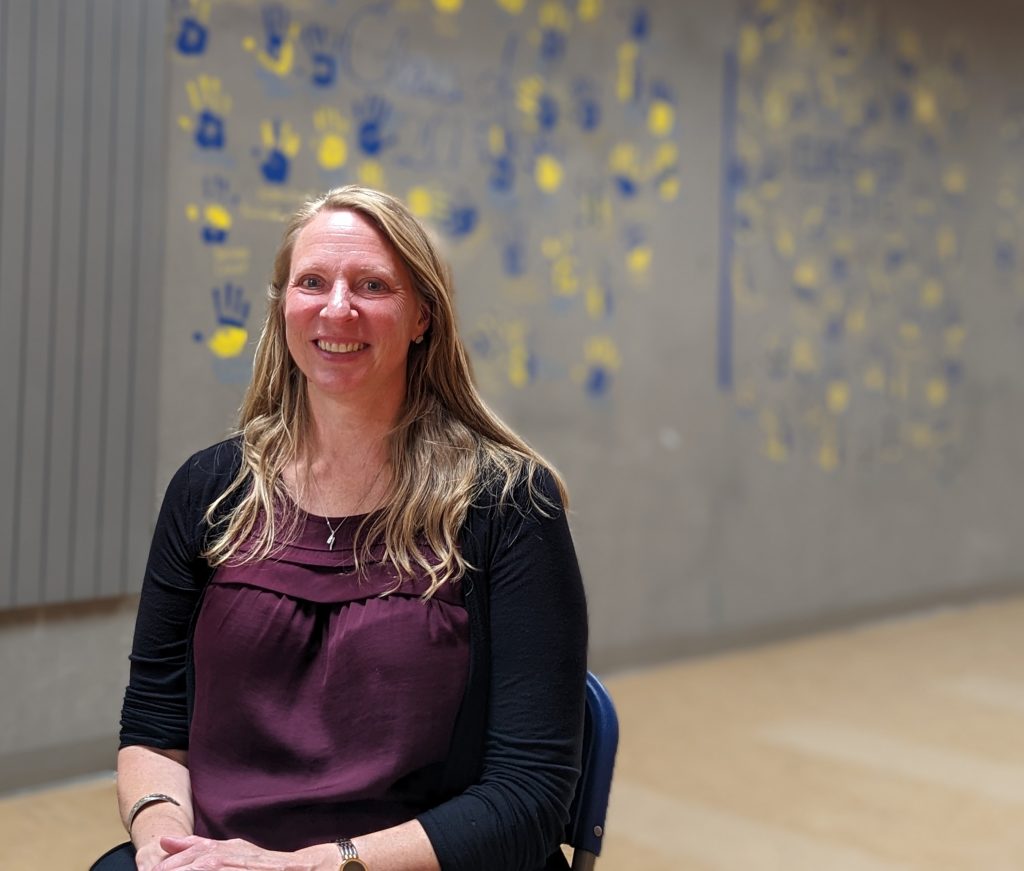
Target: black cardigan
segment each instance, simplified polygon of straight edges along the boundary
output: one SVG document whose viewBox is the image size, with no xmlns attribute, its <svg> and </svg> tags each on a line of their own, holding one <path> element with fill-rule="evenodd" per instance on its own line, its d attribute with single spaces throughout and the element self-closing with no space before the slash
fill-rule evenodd
<svg viewBox="0 0 1024 871">
<path fill-rule="evenodd" d="M 469 512 L 460 537 L 460 548 L 472 568 L 462 580 L 470 629 L 470 661 L 466 691 L 459 711 L 436 805 L 418 816 L 445 871 L 535 871 L 568 867 L 558 850 L 579 771 L 586 665 L 586 605 L 574 547 L 552 478 L 541 472 L 534 483 L 556 506 L 545 515 L 529 505 L 524 486 L 502 507 L 494 494 L 485 494 Z M 193 627 L 212 569 L 200 555 L 208 528 L 202 515 L 233 478 L 241 462 L 238 441 L 230 440 L 194 454 L 172 477 L 162 505 L 145 574 L 131 658 L 131 673 L 121 717 L 121 744 L 187 750 L 193 691 L 191 641 Z"/>
</svg>

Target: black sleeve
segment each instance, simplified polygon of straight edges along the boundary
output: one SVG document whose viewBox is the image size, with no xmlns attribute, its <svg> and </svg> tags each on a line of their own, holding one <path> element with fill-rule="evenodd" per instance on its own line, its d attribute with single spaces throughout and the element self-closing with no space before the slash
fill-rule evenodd
<svg viewBox="0 0 1024 871">
<path fill-rule="evenodd" d="M 189 633 L 192 617 L 211 569 L 200 555 L 205 527 L 203 513 L 225 481 L 225 473 L 217 474 L 222 456 L 231 454 L 224 443 L 192 456 L 171 478 L 160 510 L 145 571 L 130 660 L 130 675 L 121 714 L 120 746 L 143 745 L 167 749 L 186 749 L 188 745 L 188 713 L 187 680 Z"/>
<path fill-rule="evenodd" d="M 552 479 L 547 474 L 538 476 L 539 489 L 555 504 L 544 517 L 535 507 L 519 511 L 513 505 L 502 512 L 489 566 L 490 612 L 490 695 L 482 772 L 479 782 L 458 796 L 418 817 L 436 851 L 443 871 L 536 871 L 561 843 L 579 773 L 586 671 L 587 622 L 585 598 L 577 559 L 565 515 Z"/>
</svg>

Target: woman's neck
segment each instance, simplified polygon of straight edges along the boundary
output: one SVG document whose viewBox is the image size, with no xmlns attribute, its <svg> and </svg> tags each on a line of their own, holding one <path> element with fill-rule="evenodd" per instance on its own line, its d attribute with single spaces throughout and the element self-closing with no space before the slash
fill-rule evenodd
<svg viewBox="0 0 1024 871">
<path fill-rule="evenodd" d="M 330 516 L 342 516 L 366 513 L 381 506 L 391 482 L 389 438 L 399 410 L 386 407 L 385 402 L 370 409 L 325 397 L 309 395 L 310 429 L 301 447 L 301 452 L 287 474 L 286 479 L 293 496 L 301 508 L 311 513 Z"/>
</svg>

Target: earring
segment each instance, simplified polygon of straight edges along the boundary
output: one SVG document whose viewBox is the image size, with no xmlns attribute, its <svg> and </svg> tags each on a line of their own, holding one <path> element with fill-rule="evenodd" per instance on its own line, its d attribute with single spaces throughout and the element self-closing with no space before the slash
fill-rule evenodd
<svg viewBox="0 0 1024 871">
<path fill-rule="evenodd" d="M 416 345 L 420 344 L 424 341 L 424 337 L 422 334 L 418 336 L 413 340 Z"/>
</svg>

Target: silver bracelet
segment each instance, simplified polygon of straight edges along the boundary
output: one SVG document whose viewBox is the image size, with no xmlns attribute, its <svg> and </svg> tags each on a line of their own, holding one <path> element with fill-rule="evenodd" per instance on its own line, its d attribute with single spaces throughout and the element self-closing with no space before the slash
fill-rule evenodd
<svg viewBox="0 0 1024 871">
<path fill-rule="evenodd" d="M 128 833 L 131 834 L 132 826 L 136 817 L 141 810 L 152 804 L 163 802 L 168 802 L 179 807 L 181 806 L 179 802 L 171 796 L 161 793 L 151 793 L 143 796 L 135 802 L 130 811 L 128 816 L 127 827 Z"/>
</svg>

